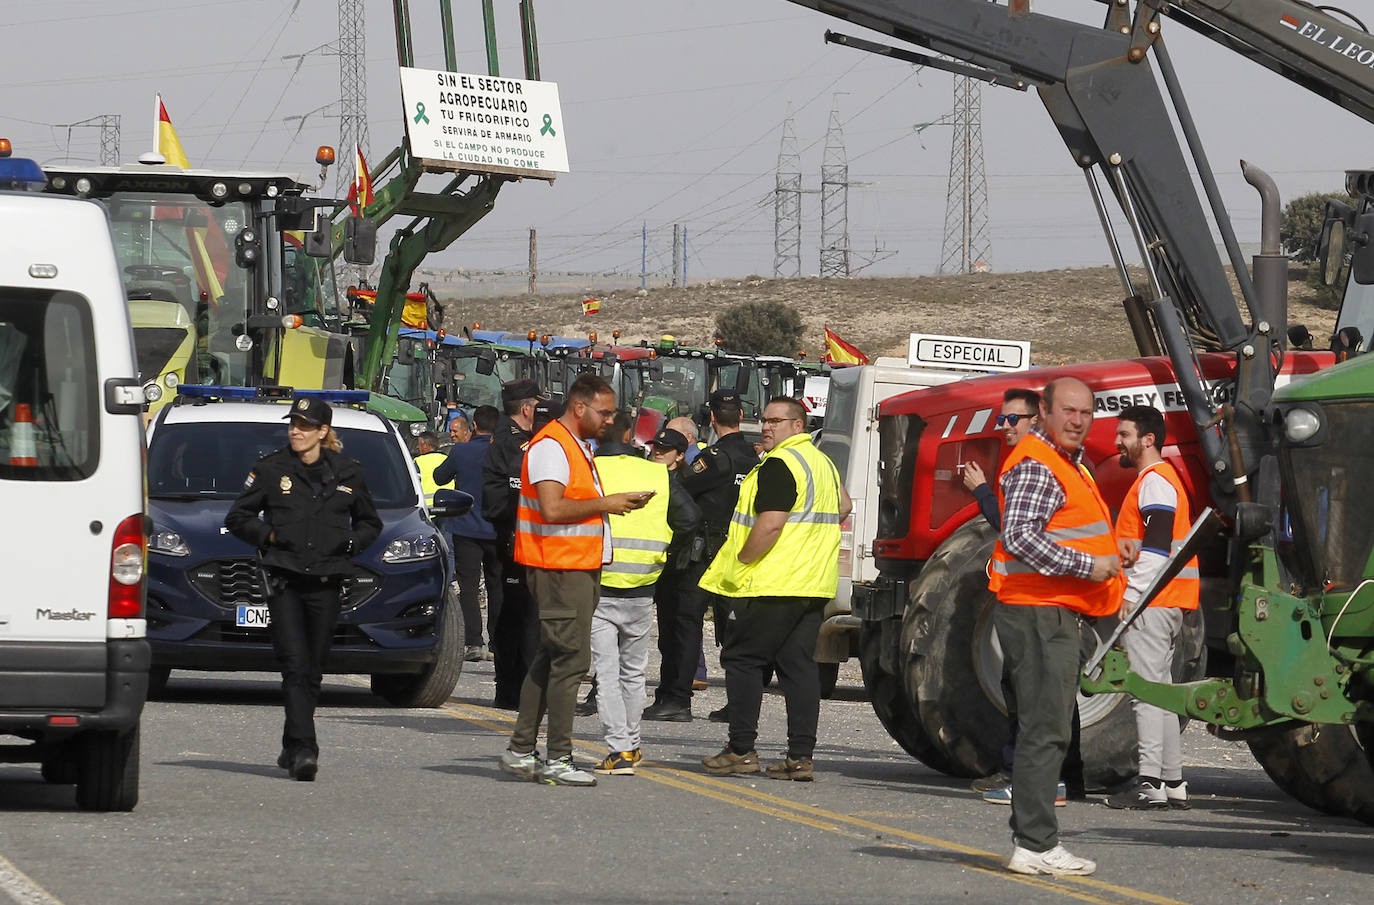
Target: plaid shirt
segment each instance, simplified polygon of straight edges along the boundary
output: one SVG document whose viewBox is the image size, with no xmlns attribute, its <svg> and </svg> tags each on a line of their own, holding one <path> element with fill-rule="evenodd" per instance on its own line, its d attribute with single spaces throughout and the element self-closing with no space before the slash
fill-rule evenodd
<svg viewBox="0 0 1374 905">
<path fill-rule="evenodd" d="M 1045 575 L 1066 575 L 1086 579 L 1090 578 L 1094 561 L 1091 555 L 1054 542 L 1045 534 L 1045 526 L 1055 513 L 1067 503 L 1066 495 L 1050 468 L 1033 459 L 1024 459 L 1001 477 L 1001 486 L 1005 503 L 1003 515 L 1001 541 L 1007 552 L 1026 565 Z M 1031 431 L 1077 469 L 1082 458 L 1082 447 L 1071 453 L 1058 444 L 1038 426 Z"/>
</svg>

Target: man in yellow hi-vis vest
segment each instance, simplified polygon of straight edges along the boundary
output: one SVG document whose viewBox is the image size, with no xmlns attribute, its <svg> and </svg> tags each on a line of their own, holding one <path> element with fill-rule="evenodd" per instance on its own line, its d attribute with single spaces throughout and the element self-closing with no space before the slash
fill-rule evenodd
<svg viewBox="0 0 1374 905">
<path fill-rule="evenodd" d="M 819 679 L 813 656 L 824 607 L 837 591 L 840 523 L 853 507 L 832 461 L 815 447 L 805 429 L 806 409 L 795 398 L 777 397 L 767 404 L 762 421 L 764 459 L 744 479 L 724 544 L 699 583 L 702 589 L 731 599 L 731 626 L 720 658 L 725 669 L 730 728 L 728 746 L 702 763 L 711 774 L 757 773 L 760 769 L 755 746 L 765 667 L 773 663 L 785 698 L 788 721 L 788 750 L 783 760 L 766 768 L 769 778 L 804 781 L 814 779 L 812 759 L 819 713 Z"/>
<path fill-rule="evenodd" d="M 635 421 L 628 411 L 620 410 L 602 435 L 594 459 L 605 493 L 651 489 L 655 493 L 644 508 L 609 517 L 613 560 L 601 568 L 600 595 L 592 620 L 591 637 L 593 667 L 598 682 L 597 709 L 609 753 L 595 769 L 598 774 L 632 774 L 642 756 L 640 726 L 645 703 L 645 675 L 649 654 L 649 634 L 654 621 L 654 590 L 668 558 L 668 549 L 675 533 L 691 533 L 701 525 L 701 510 L 663 464 L 644 459 L 630 443 Z"/>
<path fill-rule="evenodd" d="M 438 436 L 432 431 L 426 430 L 417 436 L 417 453 L 415 460 L 420 475 L 426 508 L 432 506 L 436 489 L 454 489 L 452 480 L 442 484 L 436 483 L 434 471 L 447 460 L 447 455 L 438 451 Z"/>
</svg>

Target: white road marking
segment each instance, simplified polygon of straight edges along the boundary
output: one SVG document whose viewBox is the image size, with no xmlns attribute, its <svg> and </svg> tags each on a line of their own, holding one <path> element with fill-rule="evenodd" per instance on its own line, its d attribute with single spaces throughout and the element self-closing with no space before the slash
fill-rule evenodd
<svg viewBox="0 0 1374 905">
<path fill-rule="evenodd" d="M 0 892 L 19 905 L 62 905 L 61 902 L 32 880 L 4 857 L 0 855 Z"/>
</svg>

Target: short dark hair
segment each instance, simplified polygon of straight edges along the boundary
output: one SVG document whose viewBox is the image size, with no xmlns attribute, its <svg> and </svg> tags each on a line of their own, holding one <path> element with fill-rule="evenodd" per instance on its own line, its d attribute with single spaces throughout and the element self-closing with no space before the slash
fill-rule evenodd
<svg viewBox="0 0 1374 905">
<path fill-rule="evenodd" d="M 1135 424 L 1138 435 L 1152 434 L 1155 438 L 1155 445 L 1157 449 L 1162 449 L 1166 441 L 1167 435 L 1166 423 L 1162 414 L 1156 408 L 1146 405 L 1132 405 L 1122 410 L 1118 416 L 1120 421 L 1129 421 Z"/>
<path fill-rule="evenodd" d="M 709 404 L 710 411 L 716 422 L 723 427 L 730 428 L 737 428 L 742 418 L 743 409 L 741 404 L 737 401 L 731 402 L 725 402 L 713 399 Z"/>
<path fill-rule="evenodd" d="M 484 433 L 493 433 L 501 415 L 493 405 L 483 405 L 476 408 L 473 413 L 472 422 L 477 431 Z"/>
<path fill-rule="evenodd" d="M 428 444 L 433 447 L 438 445 L 438 438 L 435 432 L 431 430 L 425 430 L 416 436 L 417 442 L 423 442 Z"/>
<path fill-rule="evenodd" d="M 1024 402 L 1029 408 L 1032 415 L 1038 414 L 1041 397 L 1037 391 L 1027 388 L 1020 387 L 1009 389 L 1003 393 L 1003 404 L 1015 401 Z"/>
<path fill-rule="evenodd" d="M 568 390 L 566 396 L 566 401 L 568 405 L 578 402 L 589 403 L 598 396 L 604 394 L 610 394 L 614 397 L 614 391 L 610 384 L 601 376 L 592 372 L 585 372 L 576 378 Z"/>
<path fill-rule="evenodd" d="M 805 422 L 807 416 L 805 406 L 798 400 L 792 397 L 782 396 L 775 396 L 768 400 L 768 406 L 776 404 L 784 406 L 788 411 L 791 418 Z"/>
<path fill-rule="evenodd" d="M 603 431 L 602 436 L 610 442 L 620 443 L 624 441 L 625 436 L 628 431 L 632 430 L 635 424 L 635 415 L 626 409 L 618 409 L 611 421 Z"/>
</svg>

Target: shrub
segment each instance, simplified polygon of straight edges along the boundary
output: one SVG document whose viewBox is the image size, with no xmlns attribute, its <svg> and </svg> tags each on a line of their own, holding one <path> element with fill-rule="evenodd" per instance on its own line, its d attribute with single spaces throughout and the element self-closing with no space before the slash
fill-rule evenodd
<svg viewBox="0 0 1374 905">
<path fill-rule="evenodd" d="M 727 351 L 793 357 L 801 341 L 804 327 L 799 312 L 791 306 L 779 301 L 757 301 L 735 305 L 720 313 L 716 320 L 717 333 Z"/>
</svg>

